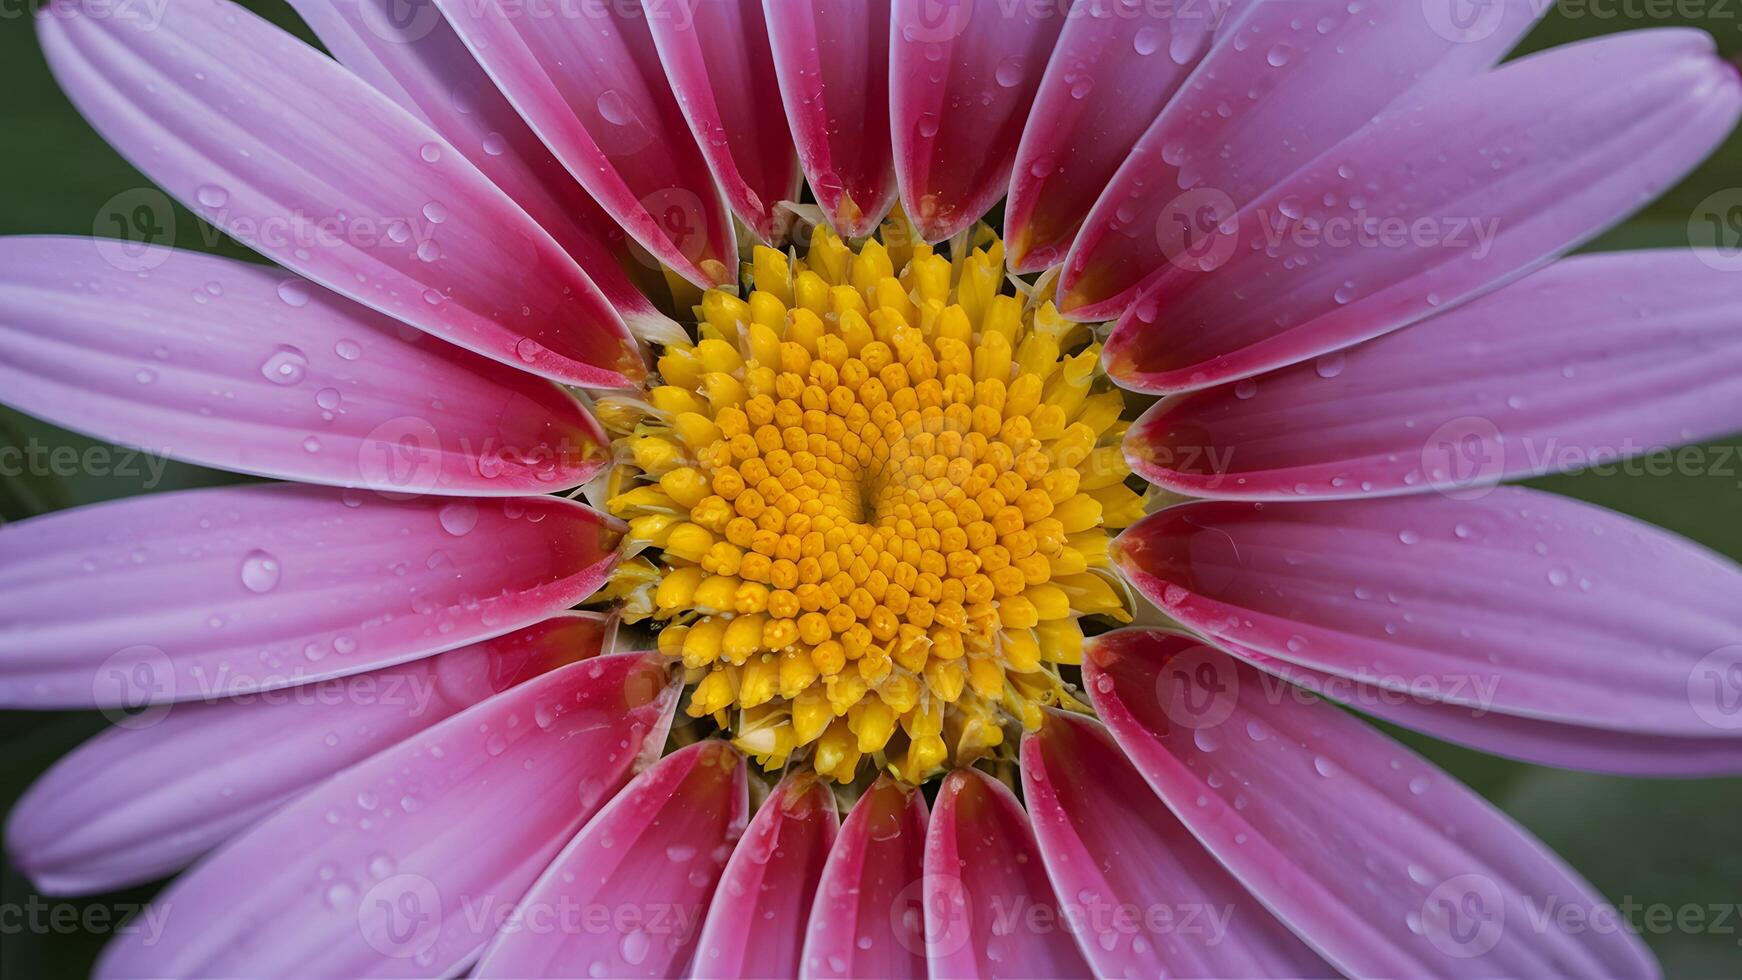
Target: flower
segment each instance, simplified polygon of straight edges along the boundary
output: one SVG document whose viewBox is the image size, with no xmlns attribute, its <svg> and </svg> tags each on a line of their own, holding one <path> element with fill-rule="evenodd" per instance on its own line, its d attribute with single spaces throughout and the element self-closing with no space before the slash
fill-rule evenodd
<svg viewBox="0 0 1742 980">
<path fill-rule="evenodd" d="M 1302 3 L 1033 5 L 931 0 L 589 5 L 295 3 L 337 62 L 224 0 L 176 0 L 157 22 L 63 0 L 37 19 L 47 58 L 80 111 L 162 188 L 288 272 L 126 240 L 0 240 L 0 373 L 9 403 L 73 429 L 280 482 L 160 494 L 0 528 L 0 698 L 8 707 L 101 707 L 117 725 L 54 767 L 17 807 L 6 832 L 13 859 L 46 891 L 95 892 L 197 866 L 159 897 L 160 930 L 121 936 L 101 963 L 107 975 L 497 975 L 1652 974 L 1650 955 L 1592 889 L 1473 792 L 1326 699 L 1447 739 L 1530 761 L 1621 773 L 1703 775 L 1742 769 L 1738 569 L 1687 542 L 1603 510 L 1496 482 L 1728 431 L 1739 396 L 1729 257 L 1715 251 L 1628 253 L 1556 261 L 1697 163 L 1735 124 L 1742 88 L 1699 33 L 1640 31 L 1495 66 L 1541 10 L 1520 0 L 1455 18 L 1449 4 Z M 1004 198 L 1003 238 L 979 222 Z"/>
</svg>

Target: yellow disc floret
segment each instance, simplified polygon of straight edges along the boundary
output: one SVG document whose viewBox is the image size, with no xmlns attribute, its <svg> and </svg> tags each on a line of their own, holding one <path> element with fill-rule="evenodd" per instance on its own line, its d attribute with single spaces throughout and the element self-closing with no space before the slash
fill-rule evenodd
<svg viewBox="0 0 1742 980">
<path fill-rule="evenodd" d="M 607 508 L 630 523 L 626 558 L 606 593 L 623 604 L 626 620 L 660 623 L 659 648 L 688 668 L 692 717 L 714 716 L 743 749 L 773 768 L 803 750 L 819 774 L 846 781 L 866 758 L 914 783 L 950 764 L 967 764 L 1005 742 L 1005 724 L 1038 725 L 1041 705 L 1073 703 L 1057 667 L 1080 663 L 1084 614 L 1129 620 L 1128 599 L 1109 569 L 1106 536 L 1142 516 L 1143 497 L 1126 486 L 1121 396 L 1099 371 L 1100 346 L 1086 327 L 1064 320 L 1044 297 L 1007 290 L 1002 247 L 990 234 L 955 263 L 924 245 L 899 247 L 872 240 L 857 250 L 820 228 L 803 260 L 759 247 L 747 269 L 747 299 L 714 289 L 703 296 L 695 345 L 667 347 L 657 361 L 660 384 L 645 400 L 604 399 L 600 414 L 615 433 L 620 468 L 610 476 Z"/>
</svg>

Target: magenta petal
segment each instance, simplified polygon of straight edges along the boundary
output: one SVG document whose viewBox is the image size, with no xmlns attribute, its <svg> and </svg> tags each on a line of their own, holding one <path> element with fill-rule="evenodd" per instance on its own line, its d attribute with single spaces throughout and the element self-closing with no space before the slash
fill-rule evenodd
<svg viewBox="0 0 1742 980">
<path fill-rule="evenodd" d="M 398 0 L 291 0 L 294 7 L 336 59 L 382 93 L 432 127 L 543 227 L 589 276 L 637 336 L 659 342 L 680 338 L 682 328 L 661 313 L 631 279 L 630 271 L 656 276 L 658 264 L 632 255 L 625 233 L 554 157 L 511 106 L 433 5 L 398 6 Z"/>
<path fill-rule="evenodd" d="M 737 253 L 731 218 L 665 78 L 646 18 L 638 4 L 608 3 L 539 15 L 512 0 L 435 0 L 450 23 L 514 107 L 568 170 L 644 249 L 690 281 L 704 287 L 736 282 Z"/>
<path fill-rule="evenodd" d="M 744 830 L 749 805 L 745 760 L 725 741 L 708 740 L 675 752 L 644 772 L 593 818 L 532 886 L 472 974 L 477 977 L 596 976 L 619 978 L 676 976 L 690 960 L 704 916 L 732 847 Z"/>
<path fill-rule="evenodd" d="M 567 613 L 512 634 L 405 665 L 273 693 L 175 706 L 171 710 L 117 718 L 117 724 L 56 763 L 20 800 L 7 825 L 7 849 L 16 864 L 46 893 L 85 894 L 133 885 L 177 871 L 320 781 L 522 680 L 568 662 L 596 655 L 614 621 L 599 614 Z"/>
<path fill-rule="evenodd" d="M 1552 767 L 1643 777 L 1711 777 L 1742 774 L 1742 738 L 1683 737 L 1610 730 L 1555 721 L 1544 721 L 1408 695 L 1317 671 L 1222 642 L 1234 656 L 1302 688 L 1403 727 L 1492 754 Z M 1734 675 L 1727 675 L 1728 659 L 1693 675 L 1693 691 L 1713 706 L 1730 703 Z M 1734 725 L 1742 727 L 1742 715 L 1721 710 L 1711 716 L 1716 720 L 1735 719 Z"/>
<path fill-rule="evenodd" d="M 165 248 L 140 248 L 132 255 L 152 269 L 144 278 L 117 271 L 106 253 L 124 244 L 79 238 L 0 237 L 0 389 L 7 404 L 79 432 L 230 471 L 401 493 L 496 495 L 536 494 L 583 484 L 608 461 L 607 435 L 571 394 L 557 386 L 420 334 L 312 283 L 267 267 Z"/>
<path fill-rule="evenodd" d="M 1578 245 L 1624 217 L 1704 158 L 1732 127 L 1742 107 L 1742 79 L 1714 54 L 1709 34 L 1667 29 L 1616 35 L 1536 55 L 1444 90 L 1423 106 L 1385 115 L 1236 213 L 1226 200 L 1191 211 L 1206 218 L 1191 251 L 1177 254 L 1117 325 L 1104 350 L 1109 371 L 1126 386 L 1161 393 L 1199 388 L 1295 363 L 1408 325 L 1505 284 Z"/>
<path fill-rule="evenodd" d="M 1085 659 L 1085 687 L 1117 741 L 1179 820 L 1270 909 L 1342 971 L 1352 976 L 1653 976 L 1657 972 L 1648 952 L 1617 911 L 1509 818 L 1440 770 L 1342 710 L 1288 696 L 1274 680 L 1185 634 L 1127 629 L 1093 639 Z M 1562 915 L 1609 927 L 1567 930 Z M 1558 910 L 1546 927 L 1537 921 L 1544 907 Z"/>
<path fill-rule="evenodd" d="M 1742 334 L 1734 323 L 1742 289 L 1715 253 L 1667 250 L 1571 258 L 1446 314 L 1356 347 L 1319 364 L 1301 364 L 1236 383 L 1165 399 L 1134 425 L 1127 444 L 1133 467 L 1147 479 L 1188 495 L 1216 498 L 1352 497 L 1437 490 L 1471 496 L 1497 480 L 1556 472 L 1727 434 L 1742 426 Z"/>
<path fill-rule="evenodd" d="M 763 0 L 782 101 L 808 184 L 833 228 L 845 237 L 870 235 L 897 200 L 891 145 L 888 81 L 891 0 Z M 960 11 L 971 10 L 972 4 L 944 4 L 937 32 L 949 33 Z"/>
<path fill-rule="evenodd" d="M 663 742 L 677 694 L 661 660 L 641 653 L 597 658 L 561 668 L 475 706 L 330 779 L 209 858 L 159 896 L 163 933 L 123 935 L 107 949 L 97 972 L 102 976 L 441 976 L 462 972 L 573 833 L 631 777 L 634 767 Z"/>
<path fill-rule="evenodd" d="M 1437 9 L 1444 2 L 1356 4 L 1332 0 L 1297 0 L 1289 3 L 1256 3 L 1229 13 L 1202 67 L 1140 138 L 1091 211 L 1060 275 L 1062 305 L 1070 315 L 1091 319 L 1112 319 L 1130 305 L 1140 287 L 1171 264 L 1205 257 L 1194 249 L 1194 236 L 1214 233 L 1218 225 L 1383 113 L 1457 87 L 1498 60 L 1548 8 L 1532 0 L 1508 0 L 1484 6 L 1476 31 L 1451 31 L 1455 17 Z M 1158 46 L 1163 38 L 1152 31 L 1147 43 Z M 1179 38 L 1189 52 L 1192 34 Z M 1173 32 L 1196 25 L 1188 19 Z"/>
<path fill-rule="evenodd" d="M 1067 18 L 1064 5 L 962 4 L 963 14 L 938 14 L 944 8 L 934 0 L 894 0 L 889 77 L 895 167 L 905 212 L 927 242 L 943 241 L 972 225 L 1005 195 L 1018 143 L 1043 72 Z M 940 31 L 938 21 L 960 20 Z"/>
<path fill-rule="evenodd" d="M 769 98 L 779 87 L 762 6 L 754 0 L 698 0 L 685 5 L 682 16 L 662 16 L 650 8 L 648 22 L 669 82 L 711 170 L 736 214 L 767 243 L 776 240 L 776 204 L 798 200 L 802 176 L 785 115 L 770 111 Z"/>
<path fill-rule="evenodd" d="M 1068 16 L 1038 87 L 1016 156 L 1005 209 L 1004 232 L 1010 268 L 1020 273 L 1036 272 L 1062 261 L 1080 225 L 1117 169 L 1211 46 L 1211 40 L 1222 25 L 1234 22 L 1252 0 L 1210 4 L 1156 4 L 1141 0 L 1114 0 L 1097 5 L 1109 14 L 1095 17 L 1079 7 Z"/>
<path fill-rule="evenodd" d="M 583 506 L 553 497 L 390 501 L 373 493 L 271 484 L 159 494 L 102 504 L 0 526 L 0 587 L 9 601 L 0 616 L 0 704 L 24 707 L 125 707 L 253 693 L 377 669 L 510 632 L 577 604 L 598 588 L 616 561 L 617 523 Z"/>
<path fill-rule="evenodd" d="M 596 387 L 627 387 L 645 374 L 632 338 L 596 286 L 553 239 L 443 138 L 332 60 L 228 0 L 181 0 L 164 8 L 161 19 L 106 16 L 65 0 L 42 9 L 37 25 L 48 63 L 76 106 L 111 143 L 163 188 L 220 229 L 277 262 L 358 302 L 487 357 L 558 380 Z"/>
<path fill-rule="evenodd" d="M 709 909 L 690 972 L 694 976 L 715 978 L 796 976 L 799 972 L 805 927 L 829 855 L 841 825 L 833 793 L 827 784 L 808 774 L 789 774 L 762 804 L 728 863 Z"/>
<path fill-rule="evenodd" d="M 810 914 L 799 977 L 834 977 L 923 978 L 928 976 L 924 927 L 924 860 L 928 813 L 923 793 L 904 788 L 885 776 L 868 789 L 847 817 L 828 861 Z"/>
<path fill-rule="evenodd" d="M 1059 917 L 1059 906 L 1028 819 L 1013 793 L 1002 783 L 973 768 L 952 772 L 940 786 L 928 833 L 925 867 L 926 938 L 931 978 L 1026 977 L 1078 977 L 1090 974 L 1074 939 Z"/>
<path fill-rule="evenodd" d="M 1171 507 L 1132 526 L 1113 546 L 1127 577 L 1175 620 L 1230 646 L 1378 687 L 1472 708 L 1588 728 L 1694 738 L 1736 738 L 1742 726 L 1720 689 L 1742 658 L 1742 569 L 1674 535 L 1609 511 L 1540 492 L 1502 487 L 1478 499 L 1456 500 L 1438 496 L 1288 504 L 1200 503 Z"/>
<path fill-rule="evenodd" d="M 1041 729 L 1023 736 L 1021 765 L 1024 794 L 1046 868 L 1082 951 L 1097 975 L 1247 978 L 1327 976 L 1331 971 L 1205 850 L 1155 796 L 1099 723 L 1084 717 L 1053 712 Z"/>
</svg>

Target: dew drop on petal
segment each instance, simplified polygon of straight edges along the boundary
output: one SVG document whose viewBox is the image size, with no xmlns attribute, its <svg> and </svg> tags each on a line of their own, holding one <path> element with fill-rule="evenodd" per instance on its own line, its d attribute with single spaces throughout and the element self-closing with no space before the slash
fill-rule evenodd
<svg viewBox="0 0 1742 980">
<path fill-rule="evenodd" d="M 249 591 L 262 594 L 272 591 L 279 583 L 282 570 L 277 559 L 269 553 L 258 549 L 248 553 L 243 562 L 241 572 L 241 581 Z"/>
</svg>

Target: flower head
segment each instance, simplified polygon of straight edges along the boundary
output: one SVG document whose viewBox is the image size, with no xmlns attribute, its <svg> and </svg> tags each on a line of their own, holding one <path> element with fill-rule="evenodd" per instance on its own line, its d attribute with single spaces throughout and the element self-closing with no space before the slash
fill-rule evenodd
<svg viewBox="0 0 1742 980">
<path fill-rule="evenodd" d="M 44 890 L 94 892 L 197 867 L 168 888 L 163 933 L 118 940 L 101 966 L 109 975 L 1176 975 L 1651 974 L 1655 965 L 1625 928 L 1568 931 L 1531 914 L 1547 900 L 1594 920 L 1615 910 L 1485 801 L 1326 698 L 1439 737 L 1535 762 L 1634 774 L 1735 773 L 1742 572 L 1691 544 L 1602 509 L 1495 483 L 1538 471 L 1537 440 L 1566 445 L 1552 466 L 1729 431 L 1741 399 L 1735 289 L 1713 250 L 1555 259 L 1615 222 L 1706 154 L 1742 114 L 1742 83 L 1695 32 L 1642 31 L 1495 66 L 1542 11 L 1524 0 L 1487 4 L 1473 22 L 1433 3 L 1011 4 L 949 0 L 634 2 L 571 10 L 496 3 L 293 0 L 333 59 L 224 0 L 176 0 L 148 24 L 62 0 L 37 18 L 47 58 L 80 111 L 165 190 L 282 270 L 129 241 L 0 240 L 0 374 L 8 402 L 71 428 L 278 482 L 149 496 L 0 527 L 0 704 L 105 709 L 117 726 L 56 765 L 10 817 L 8 849 Z"/>
</svg>

